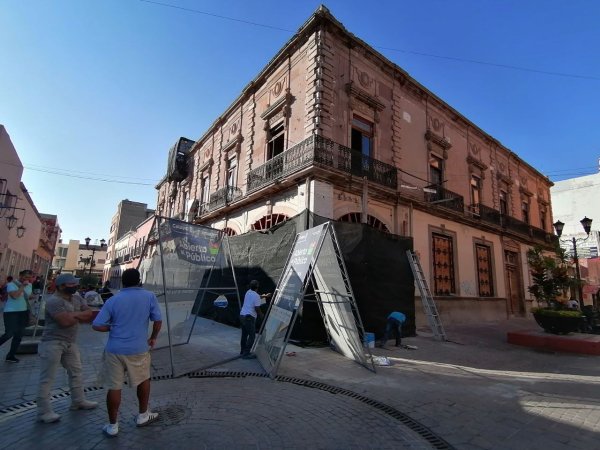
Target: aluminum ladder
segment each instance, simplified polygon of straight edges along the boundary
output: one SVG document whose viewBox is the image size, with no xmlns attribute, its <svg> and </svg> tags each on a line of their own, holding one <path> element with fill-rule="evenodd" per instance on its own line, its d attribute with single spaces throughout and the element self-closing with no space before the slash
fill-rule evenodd
<svg viewBox="0 0 600 450">
<path fill-rule="evenodd" d="M 430 291 L 421 266 L 418 256 L 411 249 L 406 252 L 414 277 L 415 281 L 420 292 L 423 308 L 430 327 L 436 340 L 443 341 L 447 340 L 445 332 L 442 324 L 433 298 Z"/>
</svg>

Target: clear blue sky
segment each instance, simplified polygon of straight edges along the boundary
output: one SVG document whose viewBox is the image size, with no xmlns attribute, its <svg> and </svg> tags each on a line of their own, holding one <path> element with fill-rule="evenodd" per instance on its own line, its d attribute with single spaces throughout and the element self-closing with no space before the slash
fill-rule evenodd
<svg viewBox="0 0 600 450">
<path fill-rule="evenodd" d="M 156 207 L 155 184 L 165 175 L 168 149 L 181 136 L 198 139 L 320 4 L 316 1 L 210 1 L 163 0 L 175 8 L 137 0 L 80 1 L 76 0 L 35 1 L 3 0 L 0 9 L 0 123 L 5 125 L 25 167 L 24 181 L 40 212 L 58 214 L 64 239 L 107 238 L 111 219 L 119 201 L 126 198 Z M 600 57 L 600 1 L 453 0 L 389 1 L 373 2 L 338 0 L 324 3 L 347 28 L 411 74 L 417 80 L 554 181 L 597 171 L 600 148 Z"/>
</svg>

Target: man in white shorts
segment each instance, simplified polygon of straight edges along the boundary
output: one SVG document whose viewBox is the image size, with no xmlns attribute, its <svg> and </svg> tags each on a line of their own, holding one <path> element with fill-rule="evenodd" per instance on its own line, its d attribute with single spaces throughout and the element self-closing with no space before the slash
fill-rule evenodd
<svg viewBox="0 0 600 450">
<path fill-rule="evenodd" d="M 148 425 L 158 419 L 158 413 L 151 412 L 148 407 L 150 391 L 150 351 L 154 346 L 162 324 L 161 314 L 156 295 L 140 287 L 140 272 L 135 269 L 126 269 L 122 275 L 122 289 L 115 295 L 107 300 L 93 322 L 93 330 L 110 333 L 103 357 L 103 365 L 100 375 L 101 382 L 107 390 L 107 404 L 109 423 L 103 427 L 103 432 L 109 436 L 116 436 L 118 432 L 118 413 L 121 400 L 121 392 L 126 372 L 130 387 L 136 387 L 139 406 L 139 413 L 136 419 L 136 425 L 140 427 Z M 147 336 L 149 320 L 153 322 L 151 337 Z"/>
</svg>

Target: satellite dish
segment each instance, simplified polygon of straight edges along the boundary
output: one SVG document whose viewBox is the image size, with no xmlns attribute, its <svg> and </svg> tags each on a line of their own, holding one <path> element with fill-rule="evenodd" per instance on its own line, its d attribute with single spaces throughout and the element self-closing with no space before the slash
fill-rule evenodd
<svg viewBox="0 0 600 450">
<path fill-rule="evenodd" d="M 213 302 L 215 307 L 221 308 L 225 308 L 228 306 L 228 302 L 227 298 L 223 295 L 219 295 Z"/>
</svg>

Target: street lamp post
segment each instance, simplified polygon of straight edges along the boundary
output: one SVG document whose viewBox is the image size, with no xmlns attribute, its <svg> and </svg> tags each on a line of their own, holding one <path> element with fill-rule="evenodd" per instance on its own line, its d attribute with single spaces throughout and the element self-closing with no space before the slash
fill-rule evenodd
<svg viewBox="0 0 600 450">
<path fill-rule="evenodd" d="M 92 268 L 95 264 L 94 257 L 96 249 L 97 251 L 97 246 L 92 246 L 92 254 L 90 260 L 90 268 L 88 274 L 91 275 L 92 269 Z M 89 244 L 91 240 L 89 237 L 85 237 L 86 249 L 88 249 L 89 251 L 90 246 Z M 103 238 L 100 241 L 100 249 L 104 249 L 106 246 L 106 242 Z M 84 270 L 85 272 L 85 267 Z"/>
<path fill-rule="evenodd" d="M 587 235 L 585 238 L 577 238 L 573 237 L 570 239 L 560 239 L 565 224 L 559 220 L 553 224 L 553 225 L 560 242 L 568 242 L 570 241 L 573 247 L 573 257 L 575 265 L 576 276 L 578 288 L 578 298 L 580 310 L 583 306 L 583 293 L 577 249 L 577 244 L 585 242 L 589 237 L 591 229 L 592 219 L 585 217 L 580 221 Z"/>
<path fill-rule="evenodd" d="M 81 275 L 85 275 L 87 264 L 91 264 L 91 258 L 89 257 L 84 257 L 83 254 L 80 254 L 79 257 L 79 261 L 81 268 Z"/>
</svg>

